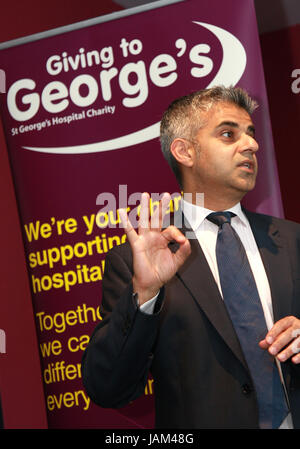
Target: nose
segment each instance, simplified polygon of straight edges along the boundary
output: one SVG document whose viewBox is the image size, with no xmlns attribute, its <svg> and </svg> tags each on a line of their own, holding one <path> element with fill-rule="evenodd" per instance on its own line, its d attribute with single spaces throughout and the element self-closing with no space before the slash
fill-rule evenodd
<svg viewBox="0 0 300 449">
<path fill-rule="evenodd" d="M 259 146 L 255 138 L 251 135 L 247 133 L 243 133 L 241 137 L 241 145 L 240 150 L 241 152 L 248 151 L 252 151 L 250 152 L 255 153 L 258 151 L 259 147 Z"/>
</svg>

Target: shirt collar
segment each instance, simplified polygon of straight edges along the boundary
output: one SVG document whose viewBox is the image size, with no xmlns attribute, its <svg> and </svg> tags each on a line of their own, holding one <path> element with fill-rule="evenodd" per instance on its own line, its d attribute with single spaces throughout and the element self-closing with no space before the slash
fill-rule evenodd
<svg viewBox="0 0 300 449">
<path fill-rule="evenodd" d="M 207 216 L 214 211 L 208 209 L 201 206 L 195 205 L 192 203 L 187 201 L 182 198 L 181 203 L 181 207 L 184 215 L 187 219 L 191 227 L 195 231 L 199 227 Z M 230 208 L 225 210 L 234 213 L 242 223 L 246 226 L 248 225 L 248 221 L 245 215 L 242 210 L 240 202 Z M 236 220 L 236 217 L 232 218 Z"/>
</svg>

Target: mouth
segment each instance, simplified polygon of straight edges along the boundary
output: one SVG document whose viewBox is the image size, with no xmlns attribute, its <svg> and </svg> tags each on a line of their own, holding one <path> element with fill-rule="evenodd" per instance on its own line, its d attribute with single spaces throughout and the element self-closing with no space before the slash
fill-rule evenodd
<svg viewBox="0 0 300 449">
<path fill-rule="evenodd" d="M 253 161 L 251 160 L 246 160 L 237 165 L 239 166 L 238 167 L 245 171 L 249 173 L 254 173 L 255 171 L 255 165 Z"/>
</svg>

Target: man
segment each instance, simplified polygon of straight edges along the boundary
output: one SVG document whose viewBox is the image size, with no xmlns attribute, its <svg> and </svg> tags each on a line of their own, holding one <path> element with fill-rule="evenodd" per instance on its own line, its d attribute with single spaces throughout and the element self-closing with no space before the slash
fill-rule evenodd
<svg viewBox="0 0 300 449">
<path fill-rule="evenodd" d="M 161 123 L 161 139 L 162 149 L 183 190 L 182 208 L 184 217 L 182 230 L 173 225 L 161 226 L 171 196 L 164 194 L 159 208 L 149 218 L 149 194 L 142 194 L 139 229 L 133 229 L 124 211 L 120 211 L 129 242 L 116 248 L 107 256 L 105 277 L 103 281 L 102 321 L 95 330 L 83 358 L 83 380 L 88 393 L 95 402 L 104 407 L 121 407 L 143 393 L 149 371 L 154 379 L 155 394 L 156 428 L 300 428 L 299 375 L 300 356 L 297 352 L 300 307 L 299 256 L 300 228 L 298 224 L 243 210 L 240 203 L 245 194 L 254 188 L 257 174 L 257 144 L 251 115 L 257 104 L 240 88 L 225 88 L 220 86 L 194 93 L 173 102 L 165 113 Z M 197 193 L 204 193 L 204 207 L 197 204 Z M 241 301 L 241 309 L 234 312 L 239 322 L 231 311 Z M 215 210 L 224 222 L 217 225 Z M 235 252 L 232 257 L 228 255 L 228 245 Z M 246 345 L 243 334 L 246 330 Z"/>
</svg>

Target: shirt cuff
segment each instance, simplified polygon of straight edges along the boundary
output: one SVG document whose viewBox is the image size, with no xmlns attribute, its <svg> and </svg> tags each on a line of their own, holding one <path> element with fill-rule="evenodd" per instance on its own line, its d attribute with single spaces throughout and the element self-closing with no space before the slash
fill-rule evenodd
<svg viewBox="0 0 300 449">
<path fill-rule="evenodd" d="M 140 306 L 139 307 L 138 300 L 137 298 L 137 305 L 142 312 L 148 314 L 153 314 L 154 309 L 156 302 L 157 299 L 159 295 L 159 291 L 157 294 L 157 295 L 152 298 Z"/>
</svg>

